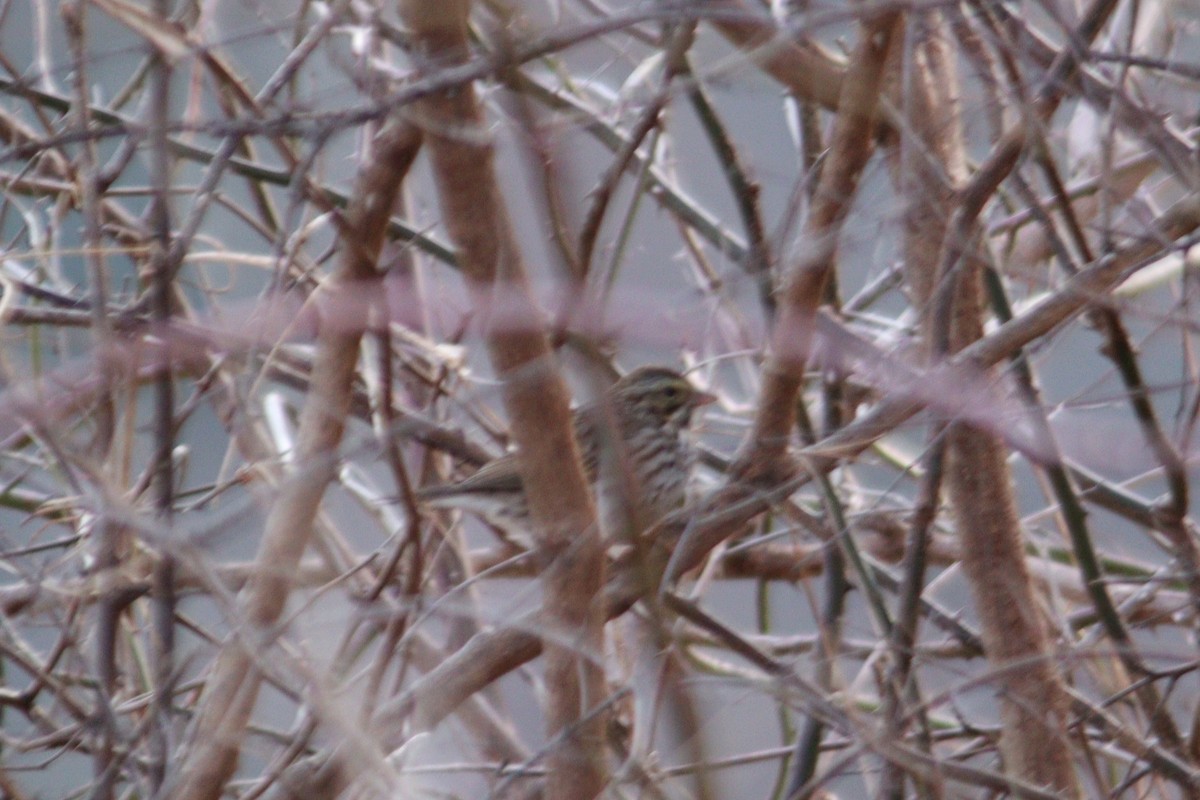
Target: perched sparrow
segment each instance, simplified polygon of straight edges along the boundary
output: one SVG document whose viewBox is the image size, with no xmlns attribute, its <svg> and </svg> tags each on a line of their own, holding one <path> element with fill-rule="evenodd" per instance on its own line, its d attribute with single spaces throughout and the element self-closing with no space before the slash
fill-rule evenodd
<svg viewBox="0 0 1200 800">
<path fill-rule="evenodd" d="M 621 378 L 606 392 L 606 401 L 574 411 L 573 422 L 586 475 L 596 487 L 602 511 L 615 498 L 631 499 L 638 503 L 646 521 L 654 521 L 683 505 L 693 457 L 686 436 L 694 410 L 717 399 L 697 389 L 679 373 L 663 367 L 642 367 Z M 480 470 L 459 483 L 424 489 L 418 495 L 432 507 L 473 511 L 519 540 L 528 540 L 532 522 L 514 453 L 486 463 Z M 618 465 L 629 472 L 628 479 L 620 481 L 615 469 L 599 469 L 600 463 Z"/>
</svg>

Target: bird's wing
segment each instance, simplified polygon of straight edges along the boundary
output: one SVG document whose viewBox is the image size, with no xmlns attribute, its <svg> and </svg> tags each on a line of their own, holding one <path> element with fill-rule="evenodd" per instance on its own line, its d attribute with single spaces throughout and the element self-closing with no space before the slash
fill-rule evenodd
<svg viewBox="0 0 1200 800">
<path fill-rule="evenodd" d="M 498 493 L 519 491 L 522 486 L 514 455 L 509 454 L 486 464 L 473 474 L 458 483 L 428 488 L 421 491 L 421 498 L 429 500 L 452 497 L 466 493 Z"/>
<path fill-rule="evenodd" d="M 518 472 L 515 453 L 510 453 L 486 464 L 477 471 L 460 482 L 422 489 L 418 494 L 424 500 L 452 499 L 467 493 L 480 494 L 515 492 L 522 490 L 523 486 Z M 573 423 L 577 440 L 583 449 L 584 465 L 595 462 L 595 429 L 600 411 L 594 408 L 584 408 L 573 411 Z"/>
</svg>

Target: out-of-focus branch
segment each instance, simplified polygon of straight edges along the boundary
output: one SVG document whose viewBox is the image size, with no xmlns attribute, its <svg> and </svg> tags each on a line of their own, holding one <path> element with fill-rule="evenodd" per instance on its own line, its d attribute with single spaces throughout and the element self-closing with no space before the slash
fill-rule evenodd
<svg viewBox="0 0 1200 800">
<path fill-rule="evenodd" d="M 241 737 L 253 709 L 261 679 L 255 667 L 256 652 L 279 617 L 290 593 L 293 574 L 312 536 L 313 523 L 325 489 L 335 470 L 335 451 L 341 439 L 364 325 L 335 320 L 321 326 L 307 399 L 301 415 L 295 461 L 298 471 L 283 483 L 268 516 L 253 578 L 239 596 L 239 617 L 232 622 L 234 630 L 211 670 L 191 735 L 187 757 L 166 790 L 169 796 L 183 800 L 216 800 L 237 764 Z M 348 211 L 342 234 L 342 254 L 337 271 L 323 291 L 334 297 L 340 289 L 376 277 L 375 266 L 395 196 L 418 151 L 421 136 L 413 126 L 396 117 L 377 136 L 374 149 L 356 180 L 356 201 Z"/>
<path fill-rule="evenodd" d="M 1062 678 L 1055 666 L 1051 641 L 1025 560 L 1023 542 L 1004 446 L 992 432 L 955 421 L 947 427 L 946 481 L 963 547 L 963 564 L 971 589 L 989 661 L 996 667 L 1002 724 L 1000 742 L 1008 775 L 1041 785 L 1048 785 L 1069 798 L 1080 794 L 1067 739 L 1068 705 Z M 907 232 L 908 272 L 917 301 L 928 310 L 922 321 L 925 343 L 936 360 L 978 341 L 983 336 L 979 215 L 1016 164 L 1032 134 L 1027 119 L 1007 129 L 973 178 L 965 182 L 965 158 L 957 108 L 945 99 L 952 96 L 958 79 L 935 36 L 922 44 L 926 55 L 910 67 L 919 80 L 906 84 L 906 95 L 924 95 L 933 113 L 910 114 L 907 125 L 959 192 L 939 192 L 933 179 L 918 180 L 915 184 L 928 208 L 910 203 Z M 1077 69 L 1072 52 L 1065 52 L 1051 65 L 1031 107 L 1033 119 L 1047 119 L 1062 99 L 1060 81 Z M 1090 5 L 1076 33 L 1086 42 L 1101 29 L 1114 4 L 1101 0 Z M 1025 665 L 1020 669 L 1003 669 L 1012 664 Z M 905 159 L 911 169 L 916 159 Z"/>
<path fill-rule="evenodd" d="M 842 103 L 843 82 L 848 77 L 843 66 L 834 58 L 809 41 L 798 41 L 778 27 L 765 8 L 751 5 L 741 0 L 720 0 L 707 3 L 709 9 L 719 9 L 722 13 L 713 15 L 709 23 L 724 37 L 758 63 L 760 67 L 798 97 L 806 98 L 831 109 L 840 108 Z"/>
<path fill-rule="evenodd" d="M 433 94 L 413 105 L 416 116 L 425 125 L 443 221 L 455 245 L 485 327 L 490 358 L 504 385 L 503 399 L 520 456 L 518 466 L 541 549 L 549 563 L 543 577 L 546 635 L 547 735 L 560 742 L 550 755 L 545 797 L 549 800 L 596 797 L 607 782 L 603 762 L 603 718 L 592 711 L 601 705 L 606 690 L 603 673 L 594 660 L 603 650 L 603 614 L 597 599 L 603 583 L 604 559 L 595 511 L 584 476 L 572 428 L 566 388 L 555 365 L 544 328 L 536 323 L 543 316 L 530 297 L 521 257 L 493 167 L 494 150 L 473 87 L 468 85 Z M 468 1 L 402 0 L 400 9 L 412 33 L 419 66 L 427 70 L 451 67 L 468 59 L 467 21 Z M 519 327 L 489 321 L 513 316 L 533 322 Z"/>
<path fill-rule="evenodd" d="M 173 314 L 173 267 L 168 258 L 171 241 L 170 189 L 172 158 L 167 144 L 170 107 L 171 65 L 163 53 L 156 49 L 151 52 L 152 108 L 151 134 L 153 198 L 149 215 L 151 239 L 150 260 L 152 311 L 156 323 L 167 326 Z M 164 552 L 153 572 L 155 709 L 151 740 L 151 786 L 156 793 L 165 778 L 171 743 L 170 729 L 175 671 L 176 560 L 173 554 Z M 168 360 L 155 380 L 155 449 L 153 466 L 155 502 L 158 517 L 169 528 L 174 516 L 175 473 L 172 456 L 176 439 L 174 373 Z M 169 2 L 157 0 L 153 12 L 160 23 L 169 16 Z"/>
<path fill-rule="evenodd" d="M 796 421 L 795 407 L 805 366 L 810 354 L 816 310 L 823 299 L 825 286 L 834 267 L 841 226 L 852 202 L 861 172 L 871 152 L 876 107 L 888 50 L 901 24 L 901 14 L 894 12 L 875 16 L 862 23 L 860 37 L 839 101 L 838 113 L 812 211 L 806 222 L 804 237 L 805 255 L 789 267 L 782 290 L 778 321 L 772 335 L 772 351 L 765 372 L 764 383 L 753 427 L 734 470 L 744 480 L 758 481 L 786 467 L 782 460 Z"/>
<path fill-rule="evenodd" d="M 1059 289 L 1018 316 L 955 354 L 940 369 L 952 370 L 970 366 L 992 366 L 1063 324 L 1156 257 L 1163 254 L 1164 248 L 1194 233 L 1200 226 L 1200 196 L 1191 196 L 1180 201 L 1150 226 L 1151 234 L 1112 254 L 1103 257 L 1095 264 L 1082 270 Z M 804 448 L 801 453 L 817 459 L 852 457 L 918 412 L 922 405 L 906 397 L 890 396 L 883 399 L 867 413 L 811 446 Z"/>
<path fill-rule="evenodd" d="M 1007 774 L 1040 785 L 1048 785 L 1068 796 L 1079 795 L 1066 736 L 1066 698 L 1024 559 L 1023 544 L 1002 443 L 992 432 L 960 422 L 948 423 L 937 415 L 946 440 L 933 445 L 937 453 L 944 447 L 946 482 L 962 544 L 962 558 L 979 618 L 987 656 L 999 685 L 1002 726 L 1000 741 Z M 942 42 L 940 16 L 930 15 L 908 65 L 905 90 L 907 121 L 914 140 L 901 142 L 900 174 L 908 195 L 905 230 L 906 276 L 921 309 L 924 346 L 936 362 L 982 335 L 980 261 L 972 252 L 975 215 L 992 190 L 991 177 L 1007 174 L 1006 160 L 990 160 L 973 183 L 968 183 L 961 121 L 955 101 L 959 80 Z M 892 797 L 900 796 L 899 775 L 891 768 Z M 930 303 L 932 298 L 952 298 L 952 302 Z M 931 163 L 912 153 L 928 153 Z M 954 267 L 946 267 L 952 253 Z"/>
<path fill-rule="evenodd" d="M 753 425 L 735 463 L 732 474 L 749 486 L 776 483 L 791 470 L 785 451 L 800 417 L 797 407 L 805 368 L 811 354 L 817 309 L 826 299 L 826 289 L 835 271 L 838 240 L 856 192 L 860 177 L 872 151 L 877 107 L 889 51 L 903 29 L 903 16 L 893 9 L 862 19 L 858 42 L 841 89 L 827 160 L 823 166 L 803 235 L 805 254 L 789 267 L 782 286 L 761 393 Z M 791 785 L 796 788 L 807 783 L 815 769 L 823 727 L 819 719 L 811 716 L 799 740 Z M 825 635 L 835 644 L 845 585 L 833 558 L 825 610 L 821 624 Z M 845 554 L 861 577 L 876 621 L 886 628 L 887 613 L 851 539 L 839 542 L 837 554 Z M 827 508 L 841 529 L 840 503 L 819 474 Z"/>
</svg>

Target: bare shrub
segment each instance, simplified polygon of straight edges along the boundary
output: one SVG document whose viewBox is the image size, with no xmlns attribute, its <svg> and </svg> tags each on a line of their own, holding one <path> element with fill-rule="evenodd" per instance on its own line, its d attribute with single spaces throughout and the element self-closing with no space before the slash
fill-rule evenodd
<svg viewBox="0 0 1200 800">
<path fill-rule="evenodd" d="M 0 215 L 2 515 L 0 792 L 18 797 L 774 797 L 1192 797 L 1200 795 L 1200 701 L 1195 670 L 1200 558 L 1192 512 L 1200 399 L 1195 241 L 1200 223 L 1200 16 L 1183 2 L 871 5 L 748 2 L 479 4 L 462 1 L 278 3 L 6 3 L 0 16 Z M 491 463 L 488 487 L 519 491 L 523 521 L 509 529 L 427 498 Z M 686 503 L 661 517 L 640 459 L 688 482 Z M 620 375 L 653 363 L 651 393 L 633 401 L 611 388 Z M 695 464 L 675 459 L 674 440 L 646 418 L 686 430 Z"/>
</svg>

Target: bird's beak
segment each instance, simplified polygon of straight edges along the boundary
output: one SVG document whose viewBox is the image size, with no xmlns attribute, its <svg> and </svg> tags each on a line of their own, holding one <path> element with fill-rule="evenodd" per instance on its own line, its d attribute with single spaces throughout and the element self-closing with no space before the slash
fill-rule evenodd
<svg viewBox="0 0 1200 800">
<path fill-rule="evenodd" d="M 709 393 L 697 390 L 694 397 L 693 404 L 697 407 L 703 407 L 714 403 L 718 400 L 717 396 Z"/>
</svg>

